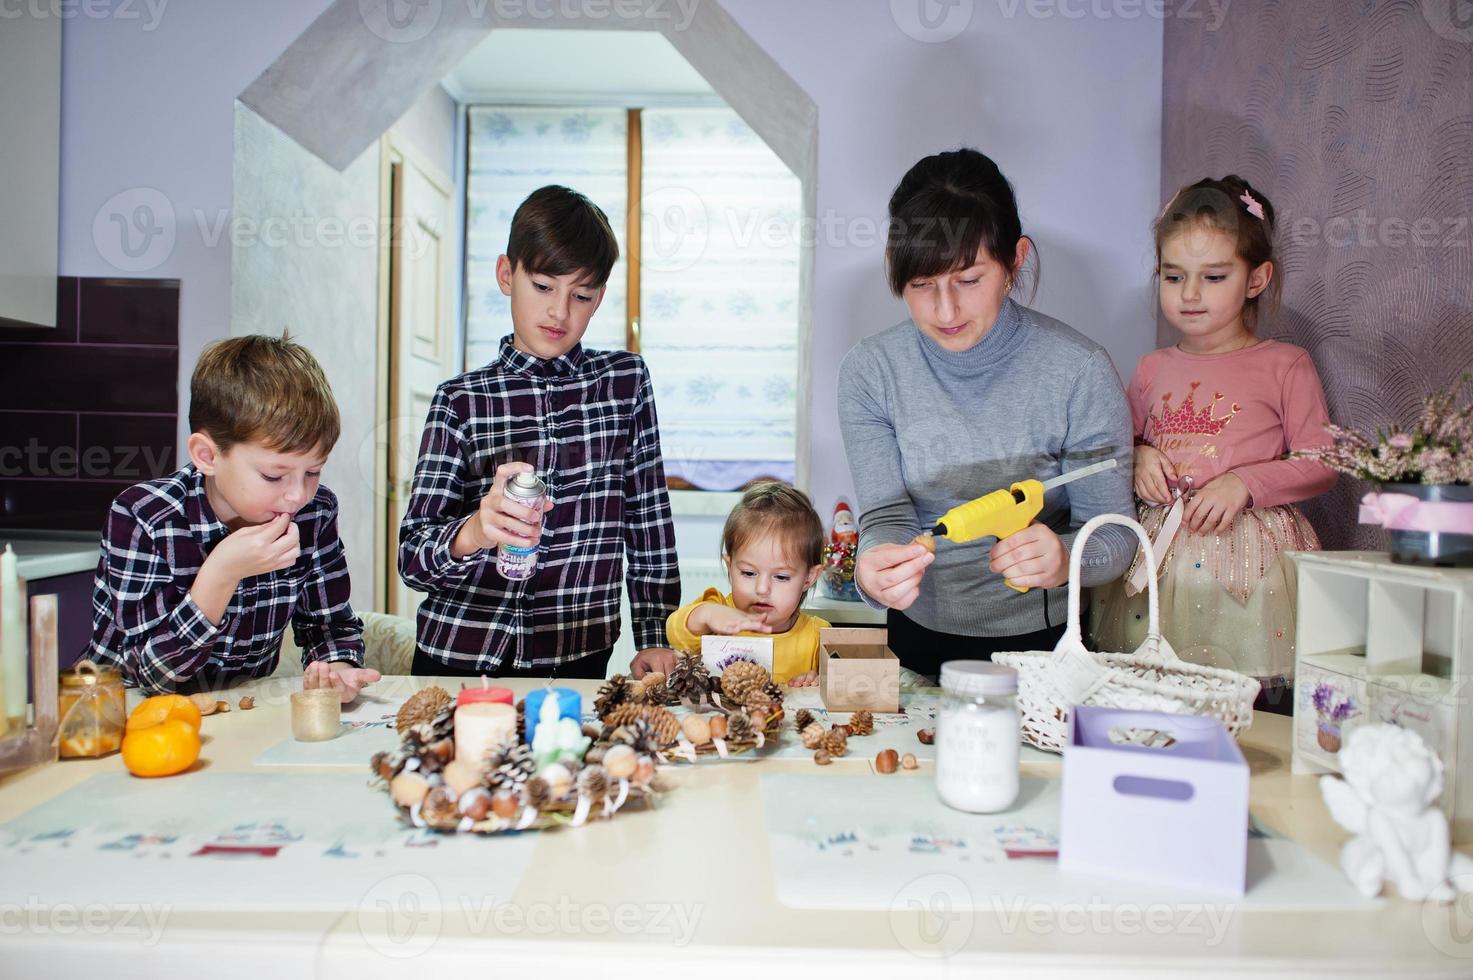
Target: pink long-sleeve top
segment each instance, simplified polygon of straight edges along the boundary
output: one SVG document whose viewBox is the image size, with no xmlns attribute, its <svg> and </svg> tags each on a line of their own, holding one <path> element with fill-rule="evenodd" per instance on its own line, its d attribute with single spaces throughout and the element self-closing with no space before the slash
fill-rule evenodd
<svg viewBox="0 0 1473 980">
<path fill-rule="evenodd" d="M 1169 457 L 1180 478 L 1190 476 L 1196 489 L 1229 470 L 1242 478 L 1252 496 L 1252 506 L 1260 508 L 1293 503 L 1327 492 L 1337 480 L 1334 473 L 1316 460 L 1284 459 L 1285 453 L 1322 446 L 1330 441 L 1325 429 L 1328 416 L 1322 385 L 1308 352 L 1296 346 L 1267 339 L 1244 349 L 1221 354 L 1193 354 L 1168 346 L 1143 357 L 1127 391 L 1137 440 L 1155 446 Z"/>
</svg>

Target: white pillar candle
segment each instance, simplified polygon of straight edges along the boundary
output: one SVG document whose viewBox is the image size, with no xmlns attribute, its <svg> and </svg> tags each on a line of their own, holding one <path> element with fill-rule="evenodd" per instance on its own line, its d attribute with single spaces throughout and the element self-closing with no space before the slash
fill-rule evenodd
<svg viewBox="0 0 1473 980">
<path fill-rule="evenodd" d="M 480 767 L 490 750 L 502 744 L 516 739 L 517 713 L 511 705 L 487 702 L 472 702 L 458 706 L 455 713 L 454 726 L 455 758 Z"/>
<path fill-rule="evenodd" d="M 24 727 L 27 701 L 27 656 L 25 598 L 25 587 L 18 574 L 17 558 L 8 543 L 0 557 L 0 685 L 4 717 L 11 723 Z"/>
</svg>

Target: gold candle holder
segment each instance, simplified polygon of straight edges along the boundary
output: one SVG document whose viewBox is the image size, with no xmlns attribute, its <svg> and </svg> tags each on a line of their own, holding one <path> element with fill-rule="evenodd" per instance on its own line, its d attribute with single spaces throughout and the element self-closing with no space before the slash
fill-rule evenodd
<svg viewBox="0 0 1473 980">
<path fill-rule="evenodd" d="M 297 741 L 312 742 L 330 740 L 339 735 L 341 724 L 341 701 L 337 690 L 330 688 L 318 688 L 296 691 L 291 694 L 291 723 L 293 736 Z"/>
</svg>

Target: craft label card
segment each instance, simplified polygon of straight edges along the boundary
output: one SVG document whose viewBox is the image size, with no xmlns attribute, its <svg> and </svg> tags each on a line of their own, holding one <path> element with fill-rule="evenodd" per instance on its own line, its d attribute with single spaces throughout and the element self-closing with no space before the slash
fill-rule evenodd
<svg viewBox="0 0 1473 980">
<path fill-rule="evenodd" d="M 702 637 L 702 660 L 712 674 L 719 674 L 727 665 L 737 660 L 747 660 L 755 662 L 770 672 L 773 667 L 774 654 L 773 637 L 723 636 L 707 635 Z"/>
</svg>

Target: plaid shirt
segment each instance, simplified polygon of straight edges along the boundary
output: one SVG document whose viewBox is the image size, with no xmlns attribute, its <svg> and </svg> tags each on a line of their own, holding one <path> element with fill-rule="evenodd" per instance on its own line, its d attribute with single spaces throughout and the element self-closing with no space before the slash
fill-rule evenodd
<svg viewBox="0 0 1473 980">
<path fill-rule="evenodd" d="M 431 402 L 408 507 L 400 529 L 399 571 L 409 587 L 429 593 L 418 611 L 417 645 L 445 666 L 489 672 L 508 662 L 515 668 L 547 668 L 612 648 L 620 633 L 620 580 L 625 558 L 635 643 L 639 649 L 666 645 L 665 620 L 680 602 L 673 526 L 663 468 L 652 384 L 642 358 L 626 351 L 586 351 L 579 345 L 562 357 L 545 361 L 515 349 L 507 336 L 494 363 L 441 384 Z M 466 519 L 475 514 L 500 465 L 513 461 L 529 462 L 546 484 L 555 508 L 546 515 L 536 570 L 529 581 L 509 581 L 497 572 L 494 549 L 455 559 L 449 548 Z"/>
<path fill-rule="evenodd" d="M 292 567 L 241 580 L 218 626 L 211 623 L 188 593 L 207 556 L 230 531 L 216 517 L 206 497 L 203 477 L 191 463 L 170 476 L 132 486 L 116 498 L 107 517 L 94 589 L 94 631 L 88 657 L 119 666 L 127 683 L 152 693 L 211 688 L 232 680 L 267 676 L 275 670 L 286 626 L 290 623 L 305 663 L 317 660 L 363 662 L 362 624 L 349 605 L 349 576 L 337 528 L 337 498 L 324 486 L 294 518 L 300 532 L 301 556 Z"/>
</svg>

